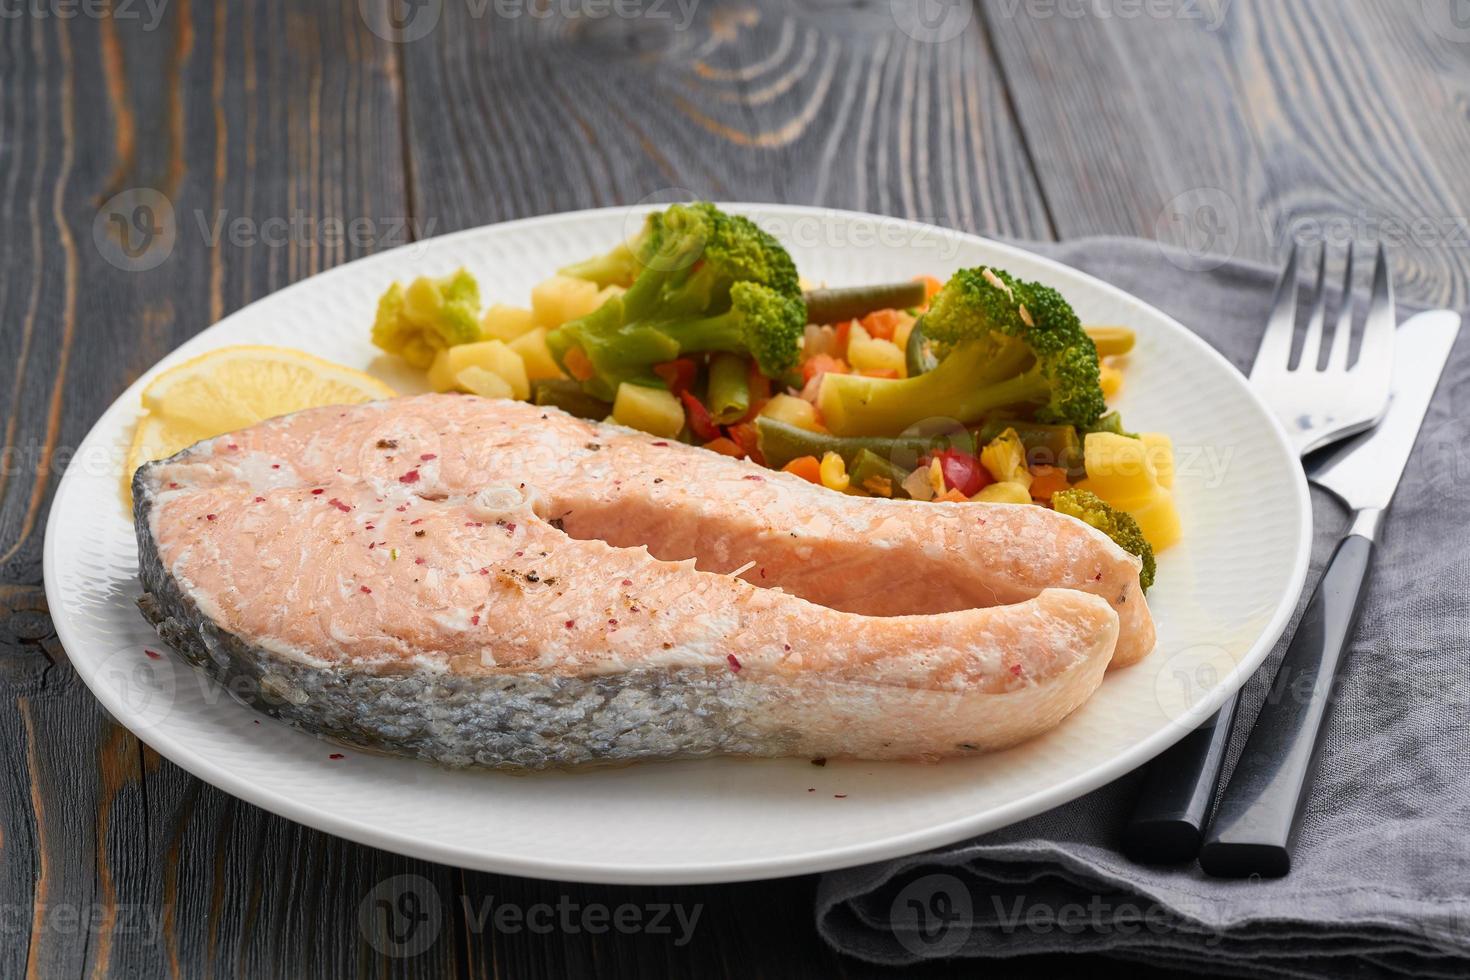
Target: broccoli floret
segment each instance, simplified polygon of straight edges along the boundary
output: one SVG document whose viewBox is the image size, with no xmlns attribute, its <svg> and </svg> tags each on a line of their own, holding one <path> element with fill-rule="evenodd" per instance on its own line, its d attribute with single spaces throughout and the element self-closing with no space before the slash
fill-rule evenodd
<svg viewBox="0 0 1470 980">
<path fill-rule="evenodd" d="M 1081 520 L 1106 534 L 1123 549 L 1141 559 L 1140 582 L 1145 592 L 1155 583 L 1156 561 L 1152 547 L 1145 538 L 1138 524 L 1131 515 L 1113 508 L 1090 491 L 1078 489 L 1070 489 L 1053 494 L 1052 505 L 1056 511 Z"/>
<path fill-rule="evenodd" d="M 806 320 L 805 309 L 800 300 L 754 282 L 737 282 L 730 289 L 731 306 L 727 311 L 710 317 L 668 321 L 659 325 L 659 329 L 678 343 L 680 351 L 730 351 L 751 353 L 762 373 L 770 377 L 778 377 L 795 366 L 800 350 Z"/>
<path fill-rule="evenodd" d="M 727 214 L 708 203 L 672 206 L 652 219 L 631 249 L 637 253 L 638 272 L 626 291 L 591 313 L 552 330 L 546 339 L 553 356 L 594 396 L 611 399 L 622 382 L 661 386 L 650 367 L 690 351 L 726 351 L 755 355 L 762 365 L 790 367 L 798 357 L 805 312 L 794 263 L 778 242 L 747 219 Z M 585 364 L 571 352 L 575 350 L 585 357 Z"/>
<path fill-rule="evenodd" d="M 406 289 L 396 282 L 380 298 L 371 336 L 372 342 L 382 350 L 401 357 L 415 368 L 428 369 L 439 349 L 480 340 L 480 298 L 477 283 L 472 275 L 462 269 L 449 276 L 441 278 L 420 277 L 412 281 Z"/>
<path fill-rule="evenodd" d="M 656 248 L 660 238 L 662 214 L 656 212 L 648 215 L 638 233 L 607 253 L 561 268 L 559 274 L 594 282 L 600 287 L 615 285 L 626 287 L 632 284 L 643 267 L 647 258 Z"/>
<path fill-rule="evenodd" d="M 942 360 L 928 372 L 903 380 L 873 379 L 855 375 L 827 374 L 818 401 L 829 428 L 837 434 L 895 434 L 924 419 L 942 417 L 970 424 L 1001 408 L 1029 408 L 1037 421 L 1087 426 L 1105 412 L 1096 348 L 1068 303 L 1052 288 L 1014 278 L 998 270 L 983 267 L 957 272 L 935 297 L 920 322 L 924 336 Z"/>
</svg>

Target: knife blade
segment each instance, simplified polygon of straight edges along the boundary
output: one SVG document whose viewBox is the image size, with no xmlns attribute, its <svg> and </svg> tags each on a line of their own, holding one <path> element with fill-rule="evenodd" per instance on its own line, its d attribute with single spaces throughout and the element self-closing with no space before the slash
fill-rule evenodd
<svg viewBox="0 0 1470 980">
<path fill-rule="evenodd" d="M 1290 870 L 1300 815 L 1309 795 L 1332 702 L 1335 676 L 1348 650 L 1362 604 L 1374 546 L 1384 515 L 1400 482 L 1461 325 L 1458 313 L 1438 311 L 1416 316 L 1400 327 L 1389 408 L 1377 428 L 1315 461 L 1309 469 L 1309 479 L 1342 498 L 1355 511 L 1350 531 L 1339 543 L 1287 649 L 1265 703 L 1222 795 L 1198 857 L 1202 870 L 1223 877 L 1282 876 Z"/>
<path fill-rule="evenodd" d="M 1396 357 L 1389 408 L 1376 428 L 1313 456 L 1306 465 L 1307 479 L 1335 494 L 1354 510 L 1387 509 L 1400 481 L 1445 363 L 1457 337 L 1461 322 L 1460 314 L 1444 309 L 1417 314 L 1398 328 L 1397 341 L 1402 356 Z"/>
</svg>

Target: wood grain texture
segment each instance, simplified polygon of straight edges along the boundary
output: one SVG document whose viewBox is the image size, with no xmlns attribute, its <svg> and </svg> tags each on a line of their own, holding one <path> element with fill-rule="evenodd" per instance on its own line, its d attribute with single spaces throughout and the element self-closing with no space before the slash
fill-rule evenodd
<svg viewBox="0 0 1470 980">
<path fill-rule="evenodd" d="M 1124 5 L 1074 6 L 1070 17 L 1058 5 L 1003 0 L 982 6 L 1047 199 L 1063 237 L 1102 233 L 1139 235 L 1269 261 L 1282 259 L 1290 241 L 1390 245 L 1401 298 L 1457 306 L 1467 299 L 1464 177 L 1450 162 L 1463 150 L 1465 113 L 1449 80 L 1457 56 L 1463 85 L 1463 45 L 1435 35 L 1420 6 L 1383 0 L 1325 7 L 1260 0 L 1150 5 L 1162 14 L 1118 15 Z M 1391 24 L 1401 50 L 1413 50 L 1422 68 L 1411 72 L 1379 42 Z"/>
<path fill-rule="evenodd" d="M 1378 0 L 1326 7 L 1233 0 L 1218 27 L 1187 19 L 1035 17 L 1021 0 L 987 0 L 945 31 L 907 30 L 886 1 L 699 2 L 689 22 L 673 2 L 664 18 L 572 17 L 556 3 L 506 18 L 487 2 L 427 2 L 439 19 L 422 39 L 394 44 L 369 29 L 389 1 L 171 0 L 158 23 L 137 3 L 98 17 L 22 16 L 0 32 L 0 302 L 0 371 L 5 382 L 0 510 L 0 976 L 112 976 L 866 976 L 881 973 L 831 953 L 813 934 L 811 877 L 706 889 L 585 886 L 474 873 L 398 857 L 306 829 L 224 795 L 160 759 L 104 716 L 64 659 L 41 592 L 40 533 L 66 451 L 126 384 L 179 342 L 250 300 L 339 262 L 421 236 L 519 216 L 689 194 L 860 209 L 1019 238 L 1134 233 L 1192 242 L 1201 188 L 1215 188 L 1236 206 L 1236 254 L 1270 259 L 1293 223 L 1341 213 L 1405 219 L 1463 214 L 1470 178 L 1461 163 L 1470 147 L 1470 40 L 1424 16 L 1420 4 Z M 673 903 L 699 915 L 692 935 L 496 926 L 495 908 L 658 906 Z M 1395 254 L 1408 295 L 1463 302 L 1470 268 L 1465 247 L 1434 247 L 1425 234 Z M 403 884 L 440 913 L 427 948 L 405 956 L 391 932 L 424 906 L 403 903 Z M 1097 959 L 1051 958 L 985 967 L 998 977 L 1099 968 Z M 973 975 L 973 965 L 932 963 L 919 976 Z"/>
<path fill-rule="evenodd" d="M 153 25 L 139 4 L 105 17 L 26 16 L 6 19 L 0 40 L 0 210 L 13 232 L 0 238 L 7 275 L 0 279 L 0 371 L 7 372 L 4 482 L 0 491 L 0 697 L 6 780 L 0 803 L 1 976 L 363 975 L 379 958 L 357 925 L 357 902 L 380 880 L 404 869 L 447 885 L 455 872 L 364 849 L 265 814 L 214 790 L 161 760 L 104 715 L 66 662 L 49 623 L 39 583 L 45 504 L 68 454 L 100 412 L 134 377 L 174 346 L 235 307 L 316 271 L 402 240 L 407 209 L 391 52 L 368 32 L 353 0 L 313 7 L 174 0 Z M 420 957 L 420 968 L 458 973 L 458 946 L 444 942 Z M 359 235 L 337 236 L 329 220 L 367 220 Z M 147 235 L 130 222 L 146 216 Z"/>
<path fill-rule="evenodd" d="M 444 230 L 553 211 L 692 196 L 731 200 L 776 201 L 861 209 L 1002 235 L 1046 238 L 1050 231 L 1033 177 L 975 19 L 960 36 L 936 44 L 917 40 L 901 31 L 887 4 L 766 2 L 700 4 L 686 27 L 671 3 L 638 18 L 557 16 L 496 16 L 493 5 L 477 16 L 472 5 L 447 4 L 437 30 L 403 47 L 416 213 Z"/>
</svg>

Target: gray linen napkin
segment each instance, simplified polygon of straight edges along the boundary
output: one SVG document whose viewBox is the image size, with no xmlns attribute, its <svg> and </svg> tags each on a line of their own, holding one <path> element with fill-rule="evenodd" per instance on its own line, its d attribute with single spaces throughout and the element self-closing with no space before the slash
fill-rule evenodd
<svg viewBox="0 0 1470 980">
<path fill-rule="evenodd" d="M 1139 789 L 1136 772 L 1069 804 L 991 834 L 929 853 L 824 875 L 818 887 L 817 918 L 821 934 L 837 950 L 875 963 L 906 964 L 937 957 L 999 958 L 1087 950 L 1176 970 L 1273 977 L 1470 976 L 1470 612 L 1470 534 L 1470 342 L 1461 342 L 1453 355 L 1389 517 L 1368 600 L 1346 669 L 1290 876 L 1280 880 L 1225 881 L 1206 877 L 1194 866 L 1166 869 L 1135 866 L 1118 852 L 1119 833 Z M 1177 318 L 1245 370 L 1252 361 L 1270 304 L 1274 269 L 1234 261 L 1202 272 L 1185 257 L 1138 239 L 1088 239 L 1062 245 L 1026 245 L 1119 286 Z M 1342 506 L 1314 487 L 1316 534 L 1308 594 L 1346 521 Z M 1242 720 L 1255 718 L 1282 650 L 1280 646 L 1242 694 Z M 1249 726 L 1237 726 L 1232 762 Z"/>
</svg>

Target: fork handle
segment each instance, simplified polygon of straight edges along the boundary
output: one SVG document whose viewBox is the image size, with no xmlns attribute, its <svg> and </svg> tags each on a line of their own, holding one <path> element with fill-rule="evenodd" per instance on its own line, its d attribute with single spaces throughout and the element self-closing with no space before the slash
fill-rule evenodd
<svg viewBox="0 0 1470 980">
<path fill-rule="evenodd" d="M 1205 873 L 1221 877 L 1279 877 L 1289 873 L 1301 810 L 1309 795 L 1319 753 L 1320 741 L 1335 694 L 1334 681 L 1353 634 L 1360 611 L 1374 547 L 1372 538 L 1353 532 L 1340 541 L 1286 651 L 1271 688 L 1221 799 L 1198 858 Z"/>
<path fill-rule="evenodd" d="M 1141 791 L 1122 833 L 1122 850 L 1131 860 L 1143 864 L 1175 864 L 1197 859 L 1233 727 L 1237 696 L 1233 693 L 1212 717 L 1148 764 Z"/>
</svg>

